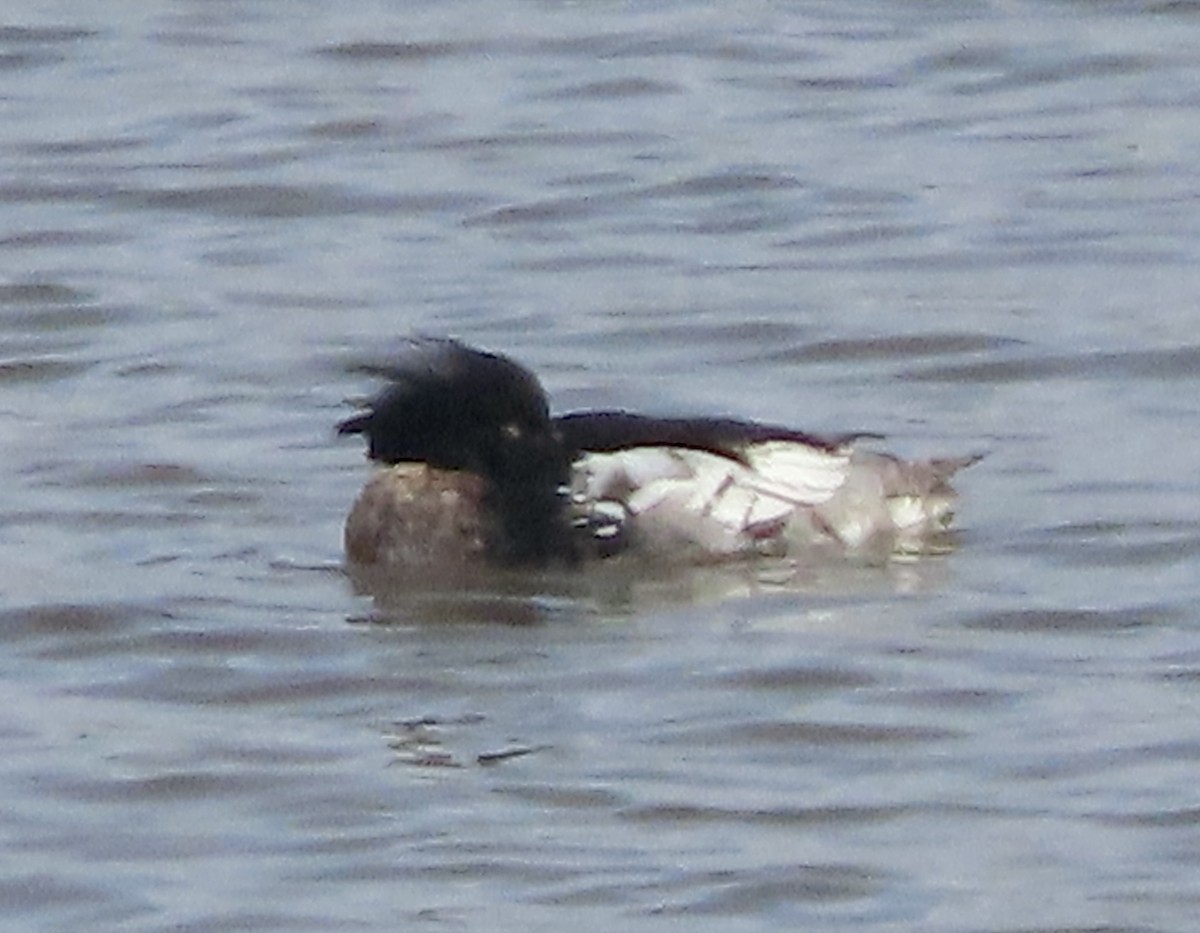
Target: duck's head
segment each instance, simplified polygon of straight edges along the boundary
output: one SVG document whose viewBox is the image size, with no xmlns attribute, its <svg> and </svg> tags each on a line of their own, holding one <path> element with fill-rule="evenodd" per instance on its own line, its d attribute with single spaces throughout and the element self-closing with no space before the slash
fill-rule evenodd
<svg viewBox="0 0 1200 933">
<path fill-rule="evenodd" d="M 571 464 L 550 416 L 547 398 L 536 376 L 507 357 L 470 348 L 451 340 L 422 340 L 412 343 L 393 364 L 362 367 L 391 381 L 363 412 L 339 424 L 338 434 L 366 434 L 370 458 L 383 463 L 421 462 L 438 469 L 467 471 L 481 476 L 489 482 L 491 500 L 510 536 L 525 536 L 524 524 L 550 522 Z"/>
</svg>

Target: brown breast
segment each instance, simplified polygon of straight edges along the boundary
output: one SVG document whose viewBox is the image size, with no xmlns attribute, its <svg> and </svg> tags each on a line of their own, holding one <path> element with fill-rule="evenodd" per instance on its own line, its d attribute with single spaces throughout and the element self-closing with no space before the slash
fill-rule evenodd
<svg viewBox="0 0 1200 933">
<path fill-rule="evenodd" d="M 405 463 L 377 470 L 364 487 L 349 514 L 343 534 L 347 557 L 352 564 L 411 571 L 434 567 L 446 569 L 484 563 L 486 545 L 483 503 L 487 483 L 472 473 L 434 469 L 420 463 Z"/>
</svg>

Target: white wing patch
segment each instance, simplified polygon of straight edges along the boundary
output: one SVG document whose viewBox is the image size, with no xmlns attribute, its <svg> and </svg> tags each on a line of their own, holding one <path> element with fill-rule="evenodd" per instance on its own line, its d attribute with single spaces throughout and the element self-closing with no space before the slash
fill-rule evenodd
<svg viewBox="0 0 1200 933">
<path fill-rule="evenodd" d="M 832 451 L 796 442 L 770 441 L 749 447 L 745 455 L 759 484 L 770 484 L 777 494 L 785 497 L 799 505 L 817 505 L 829 500 L 845 481 L 848 475 L 852 450 L 848 444 Z"/>
<path fill-rule="evenodd" d="M 694 550 L 713 556 L 769 551 L 793 518 L 829 500 L 846 479 L 850 462 L 850 448 L 831 451 L 794 442 L 772 441 L 750 447 L 745 453 L 745 463 L 703 451 L 665 447 L 647 447 L 585 455 L 575 465 L 574 495 L 577 501 L 623 503 L 637 536 L 668 548 Z"/>
</svg>

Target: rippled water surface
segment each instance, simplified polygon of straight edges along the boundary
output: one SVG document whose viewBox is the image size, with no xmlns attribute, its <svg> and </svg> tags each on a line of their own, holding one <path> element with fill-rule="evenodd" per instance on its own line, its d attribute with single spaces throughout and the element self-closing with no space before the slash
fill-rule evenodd
<svg viewBox="0 0 1200 933">
<path fill-rule="evenodd" d="M 1190 2 L 541 3 L 537 2 L 7 2 L 0 13 L 0 554 L 0 901 L 7 930 L 592 930 L 1189 931 L 1200 908 L 1200 572 L 1200 311 L 1200 7 Z M 966 475 L 958 551 L 914 564 L 731 568 L 656 578 L 613 572 L 487 580 L 472 592 L 413 592 L 383 601 L 356 594 L 340 569 L 341 520 L 367 473 L 360 445 L 335 441 L 331 428 L 371 386 L 350 367 L 413 333 L 448 334 L 515 355 L 539 370 L 559 409 L 590 405 L 757 417 L 817 430 L 876 430 L 904 455 L 989 451 Z"/>
</svg>

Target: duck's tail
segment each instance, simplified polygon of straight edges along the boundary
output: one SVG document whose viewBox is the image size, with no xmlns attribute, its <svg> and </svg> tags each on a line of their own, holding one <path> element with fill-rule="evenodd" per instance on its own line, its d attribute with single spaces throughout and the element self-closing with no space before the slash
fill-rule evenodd
<svg viewBox="0 0 1200 933">
<path fill-rule="evenodd" d="M 906 461 L 888 454 L 856 451 L 852 457 L 847 480 L 830 500 L 817 508 L 821 524 L 845 546 L 854 549 L 885 541 L 895 553 L 919 553 L 938 548 L 936 538 L 948 531 L 953 521 L 957 493 L 951 484 L 954 475 L 983 458 L 981 453 L 951 458 L 938 458 L 920 461 Z"/>
</svg>

